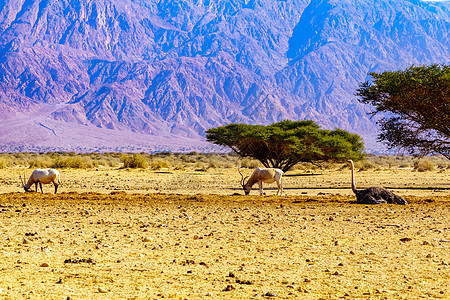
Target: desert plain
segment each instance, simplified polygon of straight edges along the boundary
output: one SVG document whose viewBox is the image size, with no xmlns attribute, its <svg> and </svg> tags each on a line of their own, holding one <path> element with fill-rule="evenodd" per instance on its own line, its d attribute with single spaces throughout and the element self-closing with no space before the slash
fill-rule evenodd
<svg viewBox="0 0 450 300">
<path fill-rule="evenodd" d="M 448 170 L 420 172 L 409 169 L 370 170 L 356 173 L 357 187 L 362 188 L 375 185 L 387 187 L 405 198 L 410 203 L 404 206 L 392 204 L 370 205 L 357 204 L 350 188 L 350 172 L 347 168 L 310 172 L 299 171 L 287 172 L 283 178 L 285 196 L 276 196 L 276 184 L 264 185 L 265 195 L 260 196 L 256 186 L 249 196 L 244 196 L 236 169 L 175 170 L 104 168 L 61 170 L 61 184 L 55 196 L 52 185 L 44 185 L 44 193 L 24 193 L 17 174 L 24 171 L 11 168 L 0 169 L 0 299 L 450 299 L 450 189 Z M 244 175 L 250 175 L 252 169 L 243 169 Z"/>
</svg>

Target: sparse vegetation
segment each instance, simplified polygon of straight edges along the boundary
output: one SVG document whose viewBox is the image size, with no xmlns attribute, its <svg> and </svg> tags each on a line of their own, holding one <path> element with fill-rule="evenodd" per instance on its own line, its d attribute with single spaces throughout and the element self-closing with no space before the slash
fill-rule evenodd
<svg viewBox="0 0 450 300">
<path fill-rule="evenodd" d="M 169 168 L 171 167 L 171 163 L 170 161 L 160 157 L 155 157 L 151 159 L 150 165 L 151 169 L 155 170 L 159 170 L 165 168 Z"/>
<path fill-rule="evenodd" d="M 122 154 L 120 158 L 123 164 L 123 168 L 142 168 L 144 169 L 148 167 L 148 160 L 144 155 L 140 154 Z"/>
<path fill-rule="evenodd" d="M 428 159 L 423 159 L 416 161 L 414 164 L 414 169 L 420 172 L 431 171 L 432 171 L 435 169 L 432 161 Z"/>
<path fill-rule="evenodd" d="M 9 157 L 0 157 L 0 168 L 6 168 L 12 164 L 12 163 Z"/>
<path fill-rule="evenodd" d="M 37 168 L 77 168 L 86 169 L 98 167 L 117 167 L 120 163 L 120 154 L 114 153 L 109 153 L 101 154 L 95 153 L 81 154 L 77 154 L 73 152 L 50 152 L 46 153 L 0 153 L 0 168 L 14 167 Z"/>
<path fill-rule="evenodd" d="M 15 167 L 32 168 L 52 168 L 63 169 L 67 168 L 80 169 L 103 168 L 138 168 L 156 171 L 161 169 L 174 170 L 185 170 L 202 171 L 238 168 L 245 168 L 252 169 L 262 166 L 258 160 L 249 158 L 241 158 L 234 154 L 226 154 L 210 153 L 204 154 L 195 152 L 187 153 L 170 153 L 166 152 L 153 154 L 145 153 L 94 153 L 78 154 L 71 152 L 50 152 L 46 153 L 0 153 L 0 169 Z M 422 158 L 406 155 L 379 155 L 369 154 L 362 160 L 355 163 L 355 169 L 359 171 L 395 169 L 412 169 L 419 171 L 445 170 L 450 168 L 450 161 L 441 155 L 427 156 Z M 296 165 L 291 171 L 298 172 L 309 172 L 321 170 L 331 170 L 346 167 L 344 163 L 329 163 L 315 164 L 304 162 Z"/>
<path fill-rule="evenodd" d="M 376 163 L 370 160 L 362 160 L 364 161 L 357 162 L 355 167 L 361 171 L 365 171 L 373 169 L 375 169 L 379 168 Z"/>
<path fill-rule="evenodd" d="M 242 158 L 244 159 L 241 159 L 240 167 L 244 168 L 248 168 L 253 169 L 261 166 L 261 164 L 258 160 L 254 159 L 246 158 Z"/>
</svg>

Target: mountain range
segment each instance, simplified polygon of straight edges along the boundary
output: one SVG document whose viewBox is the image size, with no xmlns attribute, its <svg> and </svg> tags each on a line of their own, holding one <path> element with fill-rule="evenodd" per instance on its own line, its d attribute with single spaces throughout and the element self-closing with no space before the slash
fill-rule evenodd
<svg viewBox="0 0 450 300">
<path fill-rule="evenodd" d="M 231 123 L 268 124 L 286 119 L 296 120 L 313 119 L 324 128 L 341 128 L 361 135 L 369 152 L 380 152 L 385 148 L 376 141 L 377 130 L 376 119 L 368 116 L 370 108 L 359 103 L 355 93 L 360 83 L 370 79 L 368 73 L 402 69 L 414 65 L 450 62 L 450 2 L 409 0 L 174 0 L 0 0 L 0 152 L 34 151 L 121 152 L 195 151 L 206 152 L 223 150 L 205 141 L 204 134 L 206 129 Z"/>
</svg>

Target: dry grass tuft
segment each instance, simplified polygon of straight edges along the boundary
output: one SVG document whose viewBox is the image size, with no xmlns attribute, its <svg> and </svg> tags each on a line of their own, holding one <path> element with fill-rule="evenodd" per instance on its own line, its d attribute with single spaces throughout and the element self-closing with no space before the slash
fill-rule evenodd
<svg viewBox="0 0 450 300">
<path fill-rule="evenodd" d="M 428 159 L 422 159 L 420 160 L 415 162 L 414 165 L 414 169 L 420 172 L 431 171 L 432 171 L 435 169 L 434 165 L 432 161 Z"/>
</svg>

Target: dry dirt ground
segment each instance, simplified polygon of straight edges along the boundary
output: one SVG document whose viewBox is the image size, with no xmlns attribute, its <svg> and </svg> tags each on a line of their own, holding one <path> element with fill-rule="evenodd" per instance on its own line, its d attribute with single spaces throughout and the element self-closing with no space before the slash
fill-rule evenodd
<svg viewBox="0 0 450 300">
<path fill-rule="evenodd" d="M 52 194 L 53 186 L 44 185 L 44 193 L 25 193 L 20 189 L 19 170 L 3 169 L 0 174 L 0 299 L 450 299 L 450 189 L 447 172 L 414 172 L 410 170 L 389 170 L 357 173 L 357 183 L 360 188 L 375 185 L 386 186 L 405 197 L 410 204 L 406 206 L 385 204 L 372 206 L 355 204 L 349 186 L 349 169 L 319 172 L 315 174 L 291 172 L 285 175 L 285 196 L 275 196 L 275 185 L 265 185 L 267 196 L 259 196 L 256 187 L 250 196 L 243 196 L 235 170 L 183 171 L 162 171 L 106 169 L 84 170 L 61 170 L 62 182 L 57 195 Z"/>
</svg>

